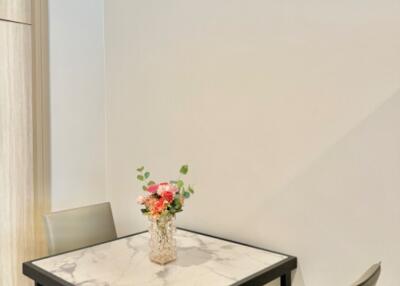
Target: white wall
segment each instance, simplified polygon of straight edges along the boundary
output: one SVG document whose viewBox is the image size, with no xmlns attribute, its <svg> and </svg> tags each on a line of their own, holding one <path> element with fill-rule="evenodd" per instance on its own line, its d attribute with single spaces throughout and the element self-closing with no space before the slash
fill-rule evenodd
<svg viewBox="0 0 400 286">
<path fill-rule="evenodd" d="M 104 41 L 103 26 L 104 4 L 102 0 L 49 0 L 50 70 L 51 132 L 51 166 L 52 206 L 54 210 L 73 207 L 104 201 L 106 197 L 105 188 L 105 112 L 104 105 L 105 101 L 104 80 Z"/>
<path fill-rule="evenodd" d="M 372 263 L 382 259 L 384 269 L 379 286 L 398 285 L 396 256 L 399 252 L 399 231 L 397 225 L 400 215 L 396 202 L 400 201 L 400 160 L 399 143 L 400 98 L 394 95 L 399 88 L 400 64 L 400 4 L 394 0 L 348 1 L 309 0 L 303 1 L 217 1 L 213 0 L 193 1 L 138 1 L 108 0 L 105 4 L 107 123 L 107 192 L 112 201 L 119 234 L 125 234 L 144 228 L 147 224 L 134 202 L 141 189 L 135 182 L 135 168 L 143 164 L 153 170 L 156 179 L 171 178 L 180 164 L 189 162 L 197 192 L 178 219 L 179 225 L 290 253 L 299 257 L 299 268 L 295 277 L 295 286 L 327 286 L 348 285 Z"/>
</svg>

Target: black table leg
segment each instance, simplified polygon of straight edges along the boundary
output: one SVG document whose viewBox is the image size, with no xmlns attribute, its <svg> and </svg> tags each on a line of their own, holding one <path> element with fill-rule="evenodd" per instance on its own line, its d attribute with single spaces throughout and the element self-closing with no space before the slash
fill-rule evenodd
<svg viewBox="0 0 400 286">
<path fill-rule="evenodd" d="M 291 272 L 289 272 L 287 273 L 282 276 L 281 277 L 281 286 L 291 286 Z"/>
<path fill-rule="evenodd" d="M 35 286 L 43 286 L 37 282 L 35 282 Z"/>
</svg>

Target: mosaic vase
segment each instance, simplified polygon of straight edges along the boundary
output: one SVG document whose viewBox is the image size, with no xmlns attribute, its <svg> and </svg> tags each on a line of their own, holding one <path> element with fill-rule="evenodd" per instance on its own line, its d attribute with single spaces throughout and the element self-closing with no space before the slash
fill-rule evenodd
<svg viewBox="0 0 400 286">
<path fill-rule="evenodd" d="M 176 260 L 176 242 L 174 236 L 175 230 L 174 217 L 170 215 L 162 216 L 158 218 L 150 218 L 150 222 L 151 222 L 149 230 L 150 238 L 150 252 L 149 256 L 151 261 L 159 264 L 163 265 Z"/>
</svg>

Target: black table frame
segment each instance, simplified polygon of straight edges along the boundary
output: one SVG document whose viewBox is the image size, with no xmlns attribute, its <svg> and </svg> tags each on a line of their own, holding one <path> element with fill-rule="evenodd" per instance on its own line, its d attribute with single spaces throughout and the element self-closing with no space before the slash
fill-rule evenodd
<svg viewBox="0 0 400 286">
<path fill-rule="evenodd" d="M 280 282 L 281 286 L 291 286 L 291 272 L 297 268 L 297 259 L 296 257 L 247 244 L 219 237 L 203 233 L 182 228 L 178 228 L 178 229 L 221 240 L 270 252 L 286 256 L 287 258 L 266 268 L 230 285 L 231 286 L 261 286 L 276 279 L 280 278 Z M 23 263 L 23 274 L 34 280 L 36 286 L 74 286 L 74 285 L 33 264 L 33 262 L 47 258 L 63 254 L 62 252 L 58 254 L 49 256 L 30 261 Z M 117 240 L 141 234 L 148 231 L 143 231 L 115 239 Z M 82 249 L 105 243 L 112 242 L 110 241 L 105 242 L 86 247 L 80 248 Z M 65 254 L 72 251 L 64 252 Z"/>
</svg>

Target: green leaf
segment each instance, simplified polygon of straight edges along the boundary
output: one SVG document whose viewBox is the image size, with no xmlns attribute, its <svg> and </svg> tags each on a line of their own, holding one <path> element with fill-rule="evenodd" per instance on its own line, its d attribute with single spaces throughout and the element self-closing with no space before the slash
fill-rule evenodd
<svg viewBox="0 0 400 286">
<path fill-rule="evenodd" d="M 157 184 L 153 181 L 149 181 L 147 185 L 149 186 Z"/>
<path fill-rule="evenodd" d="M 148 213 L 150 211 L 146 208 L 142 209 L 141 208 L 141 212 L 144 214 Z"/>
<path fill-rule="evenodd" d="M 183 195 L 185 198 L 189 198 L 190 197 L 190 193 L 185 191 L 184 193 L 183 191 Z"/>
<path fill-rule="evenodd" d="M 150 172 L 146 172 L 145 171 L 144 176 L 145 179 L 149 178 L 150 174 Z"/>
<path fill-rule="evenodd" d="M 179 208 L 180 210 L 182 206 L 179 198 L 175 198 L 172 203 L 171 206 L 172 204 L 174 208 L 178 210 Z"/>
<path fill-rule="evenodd" d="M 173 184 L 177 184 L 177 181 L 171 180 L 170 183 Z"/>
<path fill-rule="evenodd" d="M 173 215 L 176 213 L 176 209 L 174 207 L 170 206 L 171 207 L 168 207 L 169 212 Z"/>
<path fill-rule="evenodd" d="M 184 182 L 181 180 L 179 180 L 179 182 L 178 180 L 176 184 L 179 189 L 180 189 L 184 186 Z"/>
<path fill-rule="evenodd" d="M 147 188 L 148 187 L 144 186 L 141 188 L 145 191 L 147 191 Z"/>
<path fill-rule="evenodd" d="M 145 178 L 141 175 L 137 175 L 137 179 L 140 181 L 143 181 L 144 179 Z"/>
<path fill-rule="evenodd" d="M 141 167 L 136 169 L 138 172 L 142 172 L 144 170 L 144 166 Z"/>
<path fill-rule="evenodd" d="M 186 175 L 188 173 L 188 169 L 189 169 L 188 165 L 183 165 L 180 169 L 180 173 L 184 175 Z"/>
<path fill-rule="evenodd" d="M 188 191 L 192 194 L 194 194 L 194 192 L 193 188 L 189 185 L 188 187 Z"/>
</svg>

